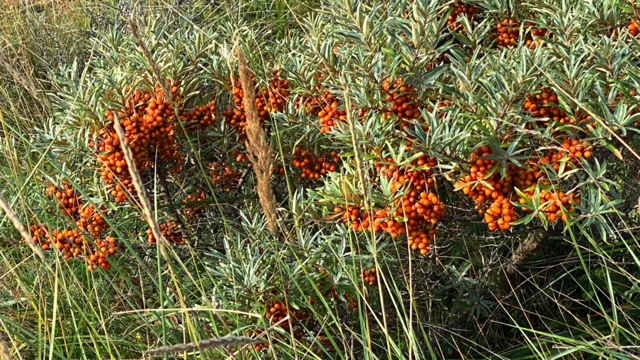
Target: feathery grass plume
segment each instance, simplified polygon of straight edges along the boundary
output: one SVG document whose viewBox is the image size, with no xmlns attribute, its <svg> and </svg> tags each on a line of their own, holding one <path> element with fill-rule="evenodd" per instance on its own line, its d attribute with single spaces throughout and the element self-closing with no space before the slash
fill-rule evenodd
<svg viewBox="0 0 640 360">
<path fill-rule="evenodd" d="M 7 346 L 2 337 L 1 331 L 0 333 L 0 360 L 11 360 L 11 357 Z"/>
<path fill-rule="evenodd" d="M 154 218 L 149 200 L 146 195 L 141 178 L 135 164 L 132 153 L 119 120 L 118 116 L 114 111 L 114 127 L 119 138 L 121 145 L 134 186 L 139 196 L 141 206 L 147 222 L 155 238 L 158 242 L 162 254 L 166 259 L 167 257 L 165 246 L 166 246 L 166 240 L 162 234 L 158 225 Z"/>
<path fill-rule="evenodd" d="M 0 193 L 0 208 L 2 208 L 8 217 L 12 222 L 16 228 L 25 239 L 34 252 L 44 261 L 45 260 L 44 255 L 41 249 L 31 240 L 31 236 L 27 229 L 17 217 L 14 211 L 2 196 Z"/>
<path fill-rule="evenodd" d="M 267 343 L 263 340 L 258 340 L 246 337 L 226 336 L 226 337 L 206 339 L 198 342 L 194 342 L 160 347 L 149 351 L 149 353 L 154 354 L 185 352 L 196 350 L 202 350 L 220 347 L 226 347 L 238 345 L 241 346 L 262 343 Z"/>
<path fill-rule="evenodd" d="M 271 188 L 270 182 L 272 170 L 271 153 L 266 137 L 259 120 L 257 108 L 255 102 L 256 96 L 249 69 L 247 68 L 239 47 L 238 48 L 239 75 L 244 94 L 243 103 L 247 124 L 246 126 L 247 140 L 246 144 L 248 157 L 253 166 L 256 176 L 259 199 L 266 217 L 269 228 L 272 234 L 277 234 L 278 229 L 277 227 L 276 204 L 275 197 Z"/>
</svg>

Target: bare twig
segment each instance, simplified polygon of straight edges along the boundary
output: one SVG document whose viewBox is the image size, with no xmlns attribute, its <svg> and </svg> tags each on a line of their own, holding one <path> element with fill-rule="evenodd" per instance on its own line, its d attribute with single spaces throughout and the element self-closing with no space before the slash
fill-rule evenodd
<svg viewBox="0 0 640 360">
<path fill-rule="evenodd" d="M 247 167 L 243 172 L 241 175 L 239 180 L 236 186 L 233 196 L 236 197 L 240 194 L 242 188 L 242 184 L 243 184 L 250 170 L 250 167 Z"/>
<path fill-rule="evenodd" d="M 44 261 L 45 259 L 44 255 L 42 251 L 32 240 L 32 238 L 27 229 L 17 217 L 13 210 L 0 193 L 0 208 L 2 208 L 7 215 L 7 217 L 11 220 L 13 224 L 20 233 L 25 239 L 28 244 L 37 255 Z"/>
<path fill-rule="evenodd" d="M 246 119 L 246 131 L 248 140 L 246 143 L 248 157 L 253 166 L 256 176 L 259 199 L 266 217 L 268 226 L 272 234 L 277 234 L 278 229 L 277 225 L 276 206 L 275 198 L 270 183 L 272 170 L 271 153 L 264 131 L 259 120 L 257 108 L 255 102 L 255 91 L 249 70 L 246 66 L 239 47 L 237 53 L 238 57 L 240 81 L 244 92 L 243 103 Z"/>
<path fill-rule="evenodd" d="M 263 340 L 258 340 L 246 337 L 226 336 L 226 337 L 206 339 L 196 342 L 160 347 L 149 351 L 149 353 L 156 354 L 169 353 L 184 352 L 196 350 L 201 350 L 220 347 L 226 347 L 238 345 L 249 345 L 267 342 Z"/>
</svg>

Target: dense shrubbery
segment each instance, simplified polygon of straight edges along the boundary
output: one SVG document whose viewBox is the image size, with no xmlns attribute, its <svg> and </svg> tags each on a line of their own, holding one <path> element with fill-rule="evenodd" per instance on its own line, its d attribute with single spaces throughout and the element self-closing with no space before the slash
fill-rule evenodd
<svg viewBox="0 0 640 360">
<path fill-rule="evenodd" d="M 138 358 L 151 348 L 231 335 L 260 339 L 261 343 L 198 351 L 187 358 L 511 358 L 634 358 L 638 352 L 638 299 L 637 185 L 640 66 L 636 5 L 622 0 L 572 1 L 388 1 L 326 1 L 303 8 L 284 3 L 214 8 L 198 1 L 164 9 L 119 4 L 135 12 L 141 39 L 134 37 L 123 14 L 103 7 L 73 53 L 46 62 L 52 47 L 33 48 L 34 59 L 2 57 L 0 79 L 8 88 L 0 94 L 3 194 L 30 232 L 29 240 L 45 252 L 45 262 L 33 256 L 10 221 L 0 222 L 3 278 L 0 288 L 0 317 L 5 343 L 28 358 Z M 123 142 L 130 148 L 156 218 L 144 217 Z M 255 100 L 240 83 L 237 52 L 242 53 L 252 73 Z M 269 148 L 250 141 L 251 113 L 246 104 L 255 104 L 255 125 L 265 131 Z M 4 29 L 15 50 L 30 39 L 15 28 Z M 261 154 L 271 159 L 268 177 L 259 161 Z M 149 229 L 149 223 L 160 223 L 161 236 Z M 23 62 L 38 70 L 26 76 Z M 124 139 L 116 134 L 116 122 L 124 129 Z M 263 210 L 270 201 L 277 212 Z M 267 177 L 273 192 L 264 192 Z M 55 39 L 69 41 L 63 31 Z"/>
</svg>

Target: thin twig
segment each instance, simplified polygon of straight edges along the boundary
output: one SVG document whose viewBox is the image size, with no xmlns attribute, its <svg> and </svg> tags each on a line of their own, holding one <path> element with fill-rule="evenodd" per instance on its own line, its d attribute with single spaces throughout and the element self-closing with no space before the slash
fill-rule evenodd
<svg viewBox="0 0 640 360">
<path fill-rule="evenodd" d="M 11 220 L 13 224 L 20 233 L 25 239 L 25 240 L 35 253 L 44 261 L 45 259 L 44 255 L 41 249 L 32 241 L 32 237 L 27 229 L 18 218 L 10 206 L 2 196 L 0 193 L 0 208 L 2 208 L 7 215 L 7 217 Z"/>
<path fill-rule="evenodd" d="M 614 131 L 610 128 L 607 125 L 603 120 L 589 109 L 566 91 L 561 87 L 539 67 L 537 68 L 544 73 L 551 82 L 565 95 L 575 102 L 579 107 L 585 111 L 602 126 L 612 135 L 619 141 L 621 142 L 623 146 L 627 148 L 636 158 L 640 160 L 640 155 L 629 145 Z"/>
<path fill-rule="evenodd" d="M 206 339 L 196 342 L 160 347 L 149 351 L 149 353 L 156 354 L 184 352 L 222 347 L 226 347 L 238 345 L 242 346 L 245 345 L 249 345 L 261 343 L 265 343 L 267 341 L 253 339 L 246 337 L 226 336 L 226 337 Z"/>
</svg>

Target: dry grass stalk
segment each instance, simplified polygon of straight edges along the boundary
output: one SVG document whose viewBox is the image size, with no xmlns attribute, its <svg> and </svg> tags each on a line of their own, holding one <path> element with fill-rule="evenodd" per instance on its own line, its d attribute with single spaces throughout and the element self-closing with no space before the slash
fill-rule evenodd
<svg viewBox="0 0 640 360">
<path fill-rule="evenodd" d="M 348 84 L 345 89 L 345 103 L 347 119 L 351 136 L 351 139 L 354 150 L 356 165 L 357 170 L 360 182 L 362 186 L 363 195 L 366 197 L 368 187 L 366 175 L 364 171 L 364 167 L 362 159 L 362 156 L 358 139 L 352 112 L 349 94 Z"/>
<path fill-rule="evenodd" d="M 30 79 L 26 78 L 10 64 L 5 58 L 0 55 L 0 62 L 6 69 L 18 82 L 24 86 L 34 99 L 39 100 L 47 109 L 51 109 L 52 107 L 46 96 L 41 96 L 42 94 L 36 90 L 35 85 Z"/>
<path fill-rule="evenodd" d="M 7 217 L 11 220 L 13 224 L 20 233 L 26 240 L 26 241 L 33 251 L 37 255 L 44 261 L 45 259 L 44 255 L 40 247 L 39 247 L 32 241 L 32 237 L 27 229 L 17 217 L 13 210 L 3 197 L 0 194 L 0 208 L 2 208 L 7 215 Z"/>
<path fill-rule="evenodd" d="M 173 96 L 168 85 L 166 81 L 163 77 L 160 70 L 155 62 L 152 57 L 149 50 L 140 37 L 137 31 L 137 28 L 131 17 L 129 18 L 128 23 L 133 36 L 135 40 L 138 45 L 142 50 L 145 57 L 152 69 L 157 82 L 158 82 L 162 89 L 164 93 L 164 95 L 173 107 L 176 113 L 176 118 L 179 119 L 178 112 L 178 108 L 175 103 Z"/>
<path fill-rule="evenodd" d="M 114 111 L 114 127 L 119 138 L 120 142 L 134 186 L 137 192 L 144 215 L 153 235 L 158 242 L 161 252 L 165 258 L 167 258 L 166 249 L 166 240 L 162 234 L 158 225 L 154 218 L 150 203 L 148 199 L 140 176 L 135 164 L 132 153 L 117 115 Z"/>
<path fill-rule="evenodd" d="M 8 347 L 7 346 L 2 337 L 2 335 L 0 332 L 0 360 L 11 360 L 11 358 Z"/>
<path fill-rule="evenodd" d="M 246 337 L 227 336 L 225 337 L 208 339 L 190 343 L 159 347 L 150 351 L 150 353 L 156 354 L 169 353 L 184 352 L 222 347 L 226 347 L 238 345 L 242 346 L 256 344 L 266 342 Z"/>
<path fill-rule="evenodd" d="M 248 141 L 246 143 L 248 157 L 253 166 L 257 181 L 257 188 L 260 202 L 266 217 L 269 228 L 272 234 L 277 234 L 278 229 L 277 222 L 275 197 L 270 184 L 272 169 L 271 152 L 259 119 L 257 108 L 255 102 L 256 97 L 252 79 L 239 48 L 238 49 L 239 75 L 244 94 L 243 99 L 243 103 L 246 119 L 246 132 Z"/>
</svg>

